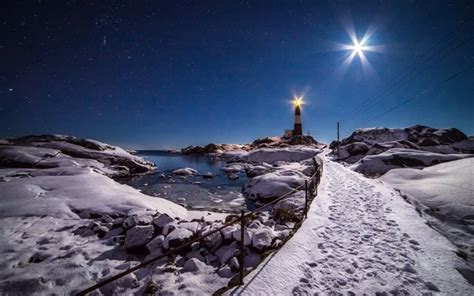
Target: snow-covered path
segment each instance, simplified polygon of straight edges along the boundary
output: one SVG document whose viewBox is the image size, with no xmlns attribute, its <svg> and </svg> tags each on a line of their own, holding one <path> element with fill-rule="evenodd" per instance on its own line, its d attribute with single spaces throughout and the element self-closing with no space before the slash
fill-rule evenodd
<svg viewBox="0 0 474 296">
<path fill-rule="evenodd" d="M 454 254 L 455 249 L 448 240 L 426 225 L 424 221 L 410 204 L 406 203 L 398 193 L 379 181 L 368 179 L 336 163 L 326 160 L 318 197 L 313 202 L 307 218 L 295 235 L 277 252 L 268 257 L 258 268 L 245 278 L 243 286 L 227 292 L 228 294 L 259 295 L 304 295 L 318 292 L 324 294 L 332 293 L 355 294 L 367 293 L 380 295 L 397 294 L 420 294 L 425 292 L 438 293 L 445 295 L 467 295 L 473 293 L 474 289 L 455 269 L 456 262 L 461 259 Z"/>
</svg>

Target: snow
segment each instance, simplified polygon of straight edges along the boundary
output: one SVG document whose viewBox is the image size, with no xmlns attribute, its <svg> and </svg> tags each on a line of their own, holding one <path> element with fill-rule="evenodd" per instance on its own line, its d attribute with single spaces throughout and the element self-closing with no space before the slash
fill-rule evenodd
<svg viewBox="0 0 474 296">
<path fill-rule="evenodd" d="M 439 209 L 439 214 L 458 219 L 467 219 L 474 220 L 474 184 L 473 180 L 474 172 L 474 158 L 468 158 L 449 162 L 425 168 L 421 170 L 417 169 L 395 169 L 388 172 L 380 178 L 394 187 L 408 194 L 426 207 Z"/>
<path fill-rule="evenodd" d="M 254 270 L 244 278 L 244 285 L 231 290 L 226 294 L 253 295 L 305 295 L 317 293 L 322 294 L 367 294 L 372 295 L 376 293 L 393 294 L 410 294 L 417 295 L 439 289 L 443 295 L 467 295 L 472 293 L 472 286 L 454 269 L 461 259 L 454 254 L 454 246 L 444 237 L 428 226 L 411 205 L 405 202 L 398 192 L 377 180 L 368 179 L 339 164 L 326 160 L 324 164 L 324 171 L 318 195 L 311 205 L 307 218 L 293 237 L 277 252 L 270 255 Z"/>
<path fill-rule="evenodd" d="M 112 179 L 97 172 L 93 168 L 83 167 L 75 168 L 71 166 L 40 170 L 39 175 L 31 174 L 35 177 L 14 178 L 6 182 L 0 182 L 0 199 L 2 203 L 0 210 L 0 218 L 8 217 L 35 216 L 41 216 L 46 215 L 58 218 L 78 218 L 77 212 L 85 210 L 100 214 L 126 214 L 131 211 L 147 209 L 168 214 L 173 217 L 186 217 L 186 210 L 182 207 L 164 199 L 148 196 L 129 186 L 117 183 Z M 8 177 L 4 174 L 11 171 L 0 169 L 0 176 Z M 22 172 L 21 168 L 17 172 Z"/>
<path fill-rule="evenodd" d="M 352 170 L 368 175 L 381 175 L 392 169 L 403 167 L 411 167 L 420 168 L 440 163 L 464 158 L 473 157 L 474 155 L 470 154 L 440 154 L 427 151 L 398 148 L 393 148 L 376 155 L 368 155 L 356 163 L 350 166 Z"/>
</svg>

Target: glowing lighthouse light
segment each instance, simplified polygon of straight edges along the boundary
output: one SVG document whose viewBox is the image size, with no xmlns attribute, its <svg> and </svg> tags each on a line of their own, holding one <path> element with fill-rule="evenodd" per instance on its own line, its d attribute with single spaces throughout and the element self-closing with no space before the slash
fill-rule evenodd
<svg viewBox="0 0 474 296">
<path fill-rule="evenodd" d="M 303 103 L 303 97 L 301 96 L 299 97 L 295 96 L 293 101 L 292 102 L 295 108 L 296 107 L 300 107 Z"/>
</svg>

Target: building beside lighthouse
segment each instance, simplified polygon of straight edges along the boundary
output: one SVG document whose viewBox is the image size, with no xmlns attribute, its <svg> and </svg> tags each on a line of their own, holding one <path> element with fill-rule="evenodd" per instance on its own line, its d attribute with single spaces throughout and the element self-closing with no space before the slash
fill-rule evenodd
<svg viewBox="0 0 474 296">
<path fill-rule="evenodd" d="M 303 134 L 302 122 L 301 117 L 301 111 L 302 99 L 301 97 L 299 98 L 295 98 L 292 103 L 293 103 L 294 107 L 294 125 L 292 130 L 288 129 L 285 129 L 284 133 L 284 137 L 287 138 L 294 136 L 302 136 Z"/>
</svg>

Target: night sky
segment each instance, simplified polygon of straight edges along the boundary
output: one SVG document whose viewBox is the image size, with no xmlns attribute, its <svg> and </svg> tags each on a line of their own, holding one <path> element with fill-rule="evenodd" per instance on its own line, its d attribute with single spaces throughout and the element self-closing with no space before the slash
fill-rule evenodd
<svg viewBox="0 0 474 296">
<path fill-rule="evenodd" d="M 374 126 L 399 127 L 421 124 L 437 127 L 456 127 L 474 136 L 474 68 L 474 38 L 473 1 L 426 1 L 5 1 L 1 1 L 0 82 L 0 137 L 55 133 L 91 138 L 131 148 L 177 148 L 193 144 L 220 143 L 245 143 L 262 136 L 281 135 L 285 128 L 292 128 L 293 118 L 290 101 L 294 94 L 305 94 L 302 111 L 303 129 L 322 142 L 334 139 L 336 122 L 340 120 L 344 137 L 355 128 Z M 368 30 L 371 34 L 365 45 L 377 47 L 377 52 L 363 51 L 369 65 L 363 63 L 358 55 L 344 71 L 343 62 L 351 52 L 338 50 L 337 44 L 353 44 L 348 33 L 352 27 L 359 41 Z"/>
</svg>

